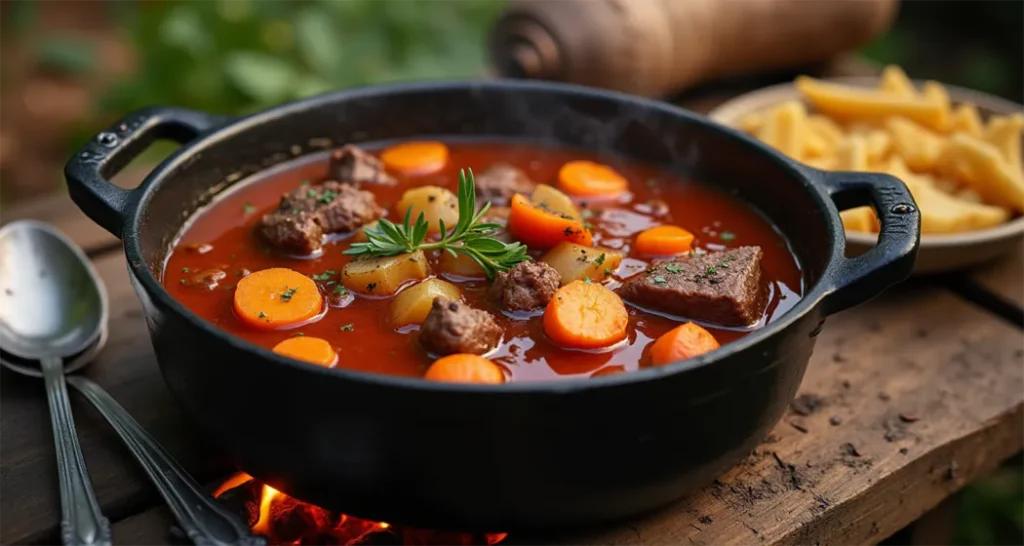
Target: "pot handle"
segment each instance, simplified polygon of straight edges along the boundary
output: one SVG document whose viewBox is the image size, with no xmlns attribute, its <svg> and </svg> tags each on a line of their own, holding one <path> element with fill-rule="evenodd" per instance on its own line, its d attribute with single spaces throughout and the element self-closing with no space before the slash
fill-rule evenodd
<svg viewBox="0 0 1024 546">
<path fill-rule="evenodd" d="M 825 273 L 824 280 L 832 285 L 822 303 L 825 314 L 833 314 L 874 298 L 890 286 L 906 279 L 912 271 L 917 255 L 920 236 L 920 213 L 911 193 L 899 179 L 886 174 L 861 172 L 818 172 L 817 176 L 840 211 L 870 204 L 881 222 L 877 245 L 866 253 L 853 258 L 842 257 L 831 264 Z"/>
<path fill-rule="evenodd" d="M 137 197 L 139 189 L 125 189 L 117 186 L 109 180 L 157 139 L 165 138 L 184 144 L 210 129 L 226 122 L 233 118 L 180 108 L 156 106 L 138 110 L 127 115 L 93 138 L 66 162 L 64 173 L 72 199 L 85 214 L 102 227 L 119 238 Z"/>
</svg>

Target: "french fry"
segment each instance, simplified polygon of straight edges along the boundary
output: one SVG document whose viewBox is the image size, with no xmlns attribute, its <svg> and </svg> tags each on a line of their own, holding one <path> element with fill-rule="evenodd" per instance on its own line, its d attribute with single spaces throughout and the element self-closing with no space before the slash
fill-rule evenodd
<svg viewBox="0 0 1024 546">
<path fill-rule="evenodd" d="M 883 70 L 878 89 L 883 92 L 895 97 L 904 98 L 913 98 L 917 97 L 917 92 L 912 83 L 903 70 L 897 66 L 893 65 L 888 65 Z"/>
<path fill-rule="evenodd" d="M 847 171 L 865 171 L 868 167 L 868 148 L 866 139 L 858 135 L 853 135 L 843 143 L 837 151 L 836 170 Z M 842 211 L 840 215 L 845 228 L 853 231 L 868 232 L 877 231 L 878 222 L 873 210 L 869 207 L 864 206 Z"/>
<path fill-rule="evenodd" d="M 903 181 L 907 186 L 915 200 L 921 213 L 921 229 L 924 234 L 950 233 L 989 228 L 1004 222 L 1009 218 L 1009 211 L 1003 208 L 976 203 L 955 197 L 937 188 L 935 183 L 923 176 L 912 173 L 899 156 L 895 156 L 890 160 L 887 172 Z"/>
<path fill-rule="evenodd" d="M 948 130 L 951 116 L 951 103 L 949 95 L 946 89 L 940 83 L 933 81 L 926 81 L 922 87 L 922 96 L 924 100 L 939 105 L 939 112 L 932 128 L 944 132 Z"/>
<path fill-rule="evenodd" d="M 737 126 L 740 130 L 749 134 L 755 134 L 763 124 L 765 119 L 765 115 L 758 112 L 754 112 L 748 114 L 741 118 Z"/>
<path fill-rule="evenodd" d="M 807 123 L 808 131 L 815 134 L 824 140 L 829 145 L 832 154 L 836 150 L 846 137 L 839 125 L 832 120 L 824 116 L 815 114 L 808 116 Z"/>
<path fill-rule="evenodd" d="M 962 132 L 977 137 L 982 136 L 982 126 L 981 119 L 977 110 L 972 104 L 960 104 L 952 111 L 950 126 L 950 130 L 954 132 Z"/>
<path fill-rule="evenodd" d="M 824 82 L 805 76 L 799 76 L 795 81 L 795 86 L 805 99 L 821 112 L 844 119 L 881 119 L 891 116 L 902 116 L 934 129 L 941 129 L 948 120 L 948 112 L 941 103 L 935 100 L 895 97 L 879 90 L 859 88 Z"/>
<path fill-rule="evenodd" d="M 893 146 L 909 167 L 915 171 L 926 171 L 933 168 L 942 152 L 943 146 L 943 141 L 939 136 L 907 119 L 899 117 L 894 117 L 887 120 L 886 126 L 892 136 Z"/>
<path fill-rule="evenodd" d="M 938 172 L 959 179 L 973 189 L 988 203 L 1010 209 L 1019 213 L 1024 212 L 1024 174 L 1005 159 L 994 144 L 961 133 L 951 136 L 937 168 Z"/>
<path fill-rule="evenodd" d="M 1015 114 L 1010 116 L 995 116 L 990 120 L 984 132 L 983 139 L 996 147 L 1013 168 L 1018 170 L 1022 169 L 1021 146 L 1021 132 L 1024 128 L 1024 115 Z"/>
<path fill-rule="evenodd" d="M 803 153 L 807 114 L 805 106 L 800 101 L 792 100 L 784 103 L 769 112 L 764 123 L 758 131 L 758 138 L 788 156 L 800 159 Z"/>
<path fill-rule="evenodd" d="M 887 132 L 880 130 L 873 130 L 866 135 L 866 146 L 868 158 L 868 162 L 872 164 L 881 163 L 886 159 L 892 147 L 892 140 L 890 136 Z"/>
</svg>

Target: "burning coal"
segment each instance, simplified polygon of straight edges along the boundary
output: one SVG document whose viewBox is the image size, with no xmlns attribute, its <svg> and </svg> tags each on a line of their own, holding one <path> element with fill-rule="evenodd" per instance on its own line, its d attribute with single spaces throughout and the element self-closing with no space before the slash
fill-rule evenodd
<svg viewBox="0 0 1024 546">
<path fill-rule="evenodd" d="M 448 532 L 403 528 L 383 522 L 375 522 L 333 512 L 292 498 L 242 473 L 238 473 L 225 481 L 214 493 L 214 497 L 239 514 L 255 533 L 266 537 L 271 545 L 389 545 L 399 546 L 464 545 L 494 545 L 505 539 L 506 534 L 481 534 Z"/>
</svg>

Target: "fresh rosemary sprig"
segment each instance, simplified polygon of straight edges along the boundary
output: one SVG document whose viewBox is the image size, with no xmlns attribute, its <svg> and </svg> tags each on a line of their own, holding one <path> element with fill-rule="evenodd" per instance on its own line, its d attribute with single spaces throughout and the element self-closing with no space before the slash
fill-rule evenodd
<svg viewBox="0 0 1024 546">
<path fill-rule="evenodd" d="M 476 207 L 475 181 L 471 170 L 467 173 L 460 170 L 458 194 L 459 219 L 455 227 L 449 232 L 442 219 L 439 223 L 441 240 L 424 243 L 429 226 L 422 211 L 413 225 L 411 221 L 412 206 L 406 210 L 403 224 L 397 224 L 381 218 L 376 227 L 364 230 L 368 241 L 353 244 L 344 253 L 350 255 L 389 256 L 421 250 L 439 249 L 448 252 L 455 257 L 457 252 L 467 255 L 481 266 L 488 278 L 493 279 L 497 271 L 505 271 L 523 260 L 529 260 L 526 246 L 518 242 L 505 243 L 490 236 L 502 225 L 481 221 L 491 204 L 486 204 L 477 212 Z"/>
</svg>

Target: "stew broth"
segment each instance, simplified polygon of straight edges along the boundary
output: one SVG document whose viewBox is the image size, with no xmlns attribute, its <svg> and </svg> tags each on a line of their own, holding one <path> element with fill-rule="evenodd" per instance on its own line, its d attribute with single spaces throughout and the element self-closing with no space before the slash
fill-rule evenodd
<svg viewBox="0 0 1024 546">
<path fill-rule="evenodd" d="M 345 308 L 329 307 L 313 321 L 293 328 L 269 331 L 252 329 L 236 317 L 232 302 L 235 284 L 246 273 L 281 266 L 309 276 L 340 271 L 353 257 L 342 254 L 352 243 L 352 235 L 330 236 L 318 258 L 296 258 L 272 251 L 253 235 L 261 216 L 275 209 L 282 194 L 305 183 L 319 184 L 327 175 L 326 155 L 301 160 L 260 174 L 219 198 L 212 206 L 196 215 L 184 230 L 165 264 L 163 283 L 171 294 L 193 312 L 231 334 L 268 348 L 299 334 L 327 339 L 338 353 L 337 366 L 367 372 L 421 377 L 433 360 L 419 344 L 416 325 L 396 328 L 388 321 L 391 298 L 358 296 Z M 762 320 L 750 328 L 726 328 L 704 324 L 721 345 L 737 339 L 785 312 L 797 302 L 803 290 L 800 268 L 784 239 L 769 222 L 744 202 L 703 184 L 642 164 L 581 151 L 519 144 L 448 142 L 449 154 L 445 167 L 429 175 L 407 175 L 393 171 L 397 185 L 368 188 L 391 221 L 402 222 L 395 205 L 405 190 L 428 183 L 457 191 L 460 169 L 472 169 L 476 174 L 501 161 L 518 168 L 538 183 L 555 184 L 560 168 L 568 161 L 585 159 L 610 165 L 629 181 L 629 192 L 612 201 L 575 198 L 591 227 L 595 245 L 626 252 L 626 257 L 604 284 L 613 290 L 632 275 L 641 274 L 651 263 L 629 252 L 638 232 L 663 224 L 677 225 L 695 234 L 693 247 L 712 251 L 751 245 L 762 248 L 762 281 L 767 285 L 768 304 Z M 629 323 L 627 340 L 605 351 L 566 350 L 547 339 L 540 315 L 527 320 L 512 319 L 487 298 L 489 280 L 458 281 L 438 272 L 436 251 L 427 254 L 435 274 L 458 285 L 468 305 L 491 312 L 504 331 L 502 344 L 486 357 L 501 365 L 508 380 L 520 381 L 589 376 L 635 370 L 642 365 L 645 348 L 659 336 L 686 321 L 628 305 Z M 187 280 L 198 272 L 215 269 L 228 273 L 212 291 L 196 287 Z M 529 251 L 536 260 L 544 251 Z"/>
</svg>

